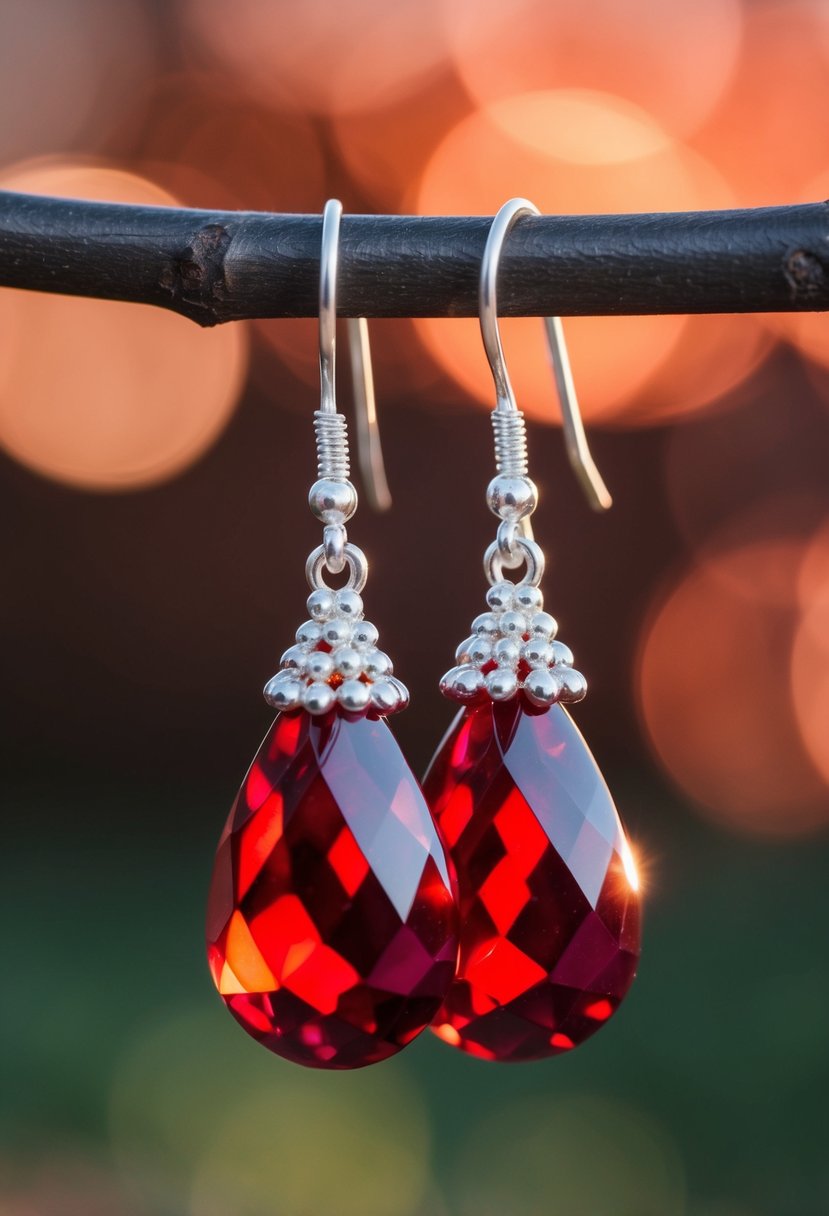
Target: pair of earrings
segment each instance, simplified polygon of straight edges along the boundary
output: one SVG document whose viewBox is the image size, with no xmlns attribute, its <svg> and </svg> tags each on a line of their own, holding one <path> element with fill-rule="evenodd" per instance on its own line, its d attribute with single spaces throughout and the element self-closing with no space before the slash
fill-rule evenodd
<svg viewBox="0 0 829 1216">
<path fill-rule="evenodd" d="M 419 787 L 384 719 L 409 701 L 362 608 L 367 561 L 345 532 L 358 500 L 350 480 L 345 418 L 336 410 L 334 380 L 336 276 L 341 205 L 332 199 L 323 213 L 320 291 L 321 405 L 315 416 L 319 477 L 309 493 L 310 508 L 323 525 L 323 543 L 308 557 L 308 616 L 265 691 L 266 702 L 279 711 L 242 784 L 218 847 L 207 915 L 208 960 L 215 984 L 230 1012 L 255 1039 L 287 1059 L 316 1068 L 356 1068 L 388 1058 L 430 1026 L 442 1040 L 481 1059 L 531 1060 L 569 1050 L 598 1029 L 614 1012 L 633 980 L 639 951 L 638 885 L 633 858 L 606 784 L 563 703 L 581 700 L 587 687 L 542 600 L 543 555 L 528 526 L 538 493 L 527 475 L 526 431 L 507 375 L 497 322 L 496 283 L 501 247 L 517 218 L 540 213 L 524 199 L 508 202 L 493 220 L 480 271 L 480 323 L 498 397 L 493 417 L 497 474 L 488 487 L 487 502 L 499 519 L 496 539 L 486 552 L 487 610 L 477 617 L 440 689 L 462 707 Z M 610 500 L 587 450 L 558 319 L 546 322 L 571 458 L 597 506 Z M 349 322 L 366 386 L 371 390 L 364 322 Z M 323 576 L 348 571 L 346 585 L 333 591 Z M 360 413 L 375 423 L 370 390 Z M 525 568 L 517 582 L 504 577 Z"/>
</svg>

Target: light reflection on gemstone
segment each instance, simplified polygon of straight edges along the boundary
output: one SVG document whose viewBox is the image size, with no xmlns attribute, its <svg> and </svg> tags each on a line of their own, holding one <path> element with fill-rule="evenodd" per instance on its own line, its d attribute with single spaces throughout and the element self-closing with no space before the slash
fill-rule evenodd
<svg viewBox="0 0 829 1216">
<path fill-rule="evenodd" d="M 462 710 L 440 747 L 423 786 L 455 869 L 461 920 L 461 941 L 457 976 L 433 1025 L 438 1037 L 476 1056 L 504 1060 L 532 1059 L 571 1049 L 597 1030 L 615 1011 L 633 980 L 639 953 L 638 881 L 633 856 L 606 785 L 577 728 L 561 705 L 536 714 L 516 701 Z"/>
<path fill-rule="evenodd" d="M 217 852 L 208 910 L 208 958 L 214 981 L 229 1010 L 253 1037 L 286 1058 L 315 1067 L 355 1068 L 389 1057 L 422 1031 L 436 1013 L 454 972 L 457 951 L 456 918 L 445 856 L 423 796 L 384 720 L 375 718 L 351 719 L 333 713 L 315 718 L 303 712 L 278 717 L 264 741 L 239 792 Z"/>
</svg>

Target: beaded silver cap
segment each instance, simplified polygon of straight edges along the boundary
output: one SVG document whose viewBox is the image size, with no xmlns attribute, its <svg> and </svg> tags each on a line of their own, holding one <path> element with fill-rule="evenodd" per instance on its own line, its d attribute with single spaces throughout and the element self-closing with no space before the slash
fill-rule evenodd
<svg viewBox="0 0 829 1216">
<path fill-rule="evenodd" d="M 472 633 L 456 650 L 457 665 L 443 676 L 440 686 L 442 693 L 452 700 L 467 703 L 486 698 L 502 702 L 523 695 L 532 706 L 546 707 L 558 702 L 572 703 L 583 699 L 587 690 L 586 678 L 573 667 L 573 655 L 569 648 L 556 638 L 557 622 L 543 607 L 543 596 L 538 586 L 501 580 L 492 585 L 487 592 L 488 610 L 472 621 Z"/>
<path fill-rule="evenodd" d="M 313 591 L 306 601 L 310 619 L 298 628 L 295 643 L 282 655 L 279 672 L 265 685 L 264 698 L 273 708 L 283 711 L 304 708 L 313 715 L 323 714 L 338 706 L 349 714 L 363 714 L 371 710 L 383 715 L 394 713 L 406 707 L 410 698 L 405 686 L 393 676 L 392 662 L 386 653 L 377 647 L 378 629 L 364 618 L 362 596 L 350 589 L 335 591 L 323 587 Z"/>
</svg>

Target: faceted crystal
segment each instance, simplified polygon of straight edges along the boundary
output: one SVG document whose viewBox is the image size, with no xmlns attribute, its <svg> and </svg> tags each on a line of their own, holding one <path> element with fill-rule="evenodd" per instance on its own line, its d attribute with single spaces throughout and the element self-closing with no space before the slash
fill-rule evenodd
<svg viewBox="0 0 829 1216">
<path fill-rule="evenodd" d="M 348 719 L 334 711 L 318 718 L 302 712 L 279 716 L 266 736 L 239 791 L 218 848 L 210 893 L 207 927 L 208 959 L 214 981 L 229 1010 L 253 1037 L 283 1057 L 318 1068 L 355 1068 L 387 1058 L 416 1037 L 432 1020 L 453 977 L 457 952 L 457 919 L 446 860 L 424 798 L 383 718 Z"/>
<path fill-rule="evenodd" d="M 638 882 L 632 855 L 612 799 L 593 758 L 566 710 L 558 705 L 537 713 L 516 700 L 461 710 L 437 753 L 424 782 L 424 791 L 457 874 L 457 893 L 461 919 L 459 963 L 456 978 L 432 1027 L 443 1040 L 481 1058 L 513 1061 L 540 1058 L 573 1048 L 599 1028 L 617 1008 L 634 978 L 640 945 Z"/>
</svg>

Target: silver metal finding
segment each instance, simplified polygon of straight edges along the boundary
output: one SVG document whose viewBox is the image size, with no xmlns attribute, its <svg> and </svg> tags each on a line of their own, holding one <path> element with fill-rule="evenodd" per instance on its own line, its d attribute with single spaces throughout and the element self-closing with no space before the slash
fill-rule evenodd
<svg viewBox="0 0 829 1216">
<path fill-rule="evenodd" d="M 320 260 L 319 325 L 318 331 L 320 378 L 320 413 L 336 414 L 335 360 L 336 356 L 336 286 L 338 266 L 340 224 L 343 210 L 340 201 L 333 198 L 326 203 L 323 211 Z"/>
<path fill-rule="evenodd" d="M 487 488 L 487 504 L 499 520 L 496 537 L 484 555 L 484 571 L 490 585 L 487 595 L 488 610 L 474 618 L 471 635 L 456 649 L 456 665 L 443 677 L 440 687 L 445 696 L 462 704 L 509 701 L 519 696 L 537 711 L 583 699 L 587 691 L 586 679 L 573 667 L 572 651 L 556 639 L 557 623 L 543 608 L 543 596 L 539 586 L 544 570 L 544 553 L 532 538 L 529 520 L 537 504 L 537 490 L 529 475 L 524 415 L 518 409 L 506 366 L 498 324 L 496 293 L 498 265 L 505 238 L 518 217 L 540 213 L 527 199 L 513 199 L 498 211 L 491 227 L 482 260 L 479 295 L 481 331 L 495 386 L 497 403 L 492 415 L 497 473 Z M 590 455 L 575 394 L 560 319 L 548 318 L 545 323 L 561 404 L 568 455 L 593 507 L 606 509 L 612 501 Z M 525 566 L 521 580 L 509 581 L 504 573 Z"/>
<path fill-rule="evenodd" d="M 505 568 L 514 568 L 524 561 L 526 565 L 526 572 L 519 586 L 537 587 L 543 575 L 545 563 L 543 550 L 536 542 L 523 536 L 517 536 L 515 542 L 518 553 L 510 566 L 506 562 L 497 540 L 491 543 L 484 556 L 484 571 L 491 585 L 496 585 L 502 582 Z"/>
<path fill-rule="evenodd" d="M 350 571 L 345 587 L 360 593 L 367 582 L 368 563 L 364 553 L 356 546 L 347 541 L 343 551 L 343 561 Z M 323 577 L 323 570 L 328 567 L 325 545 L 320 545 L 310 554 L 306 564 L 306 574 L 308 583 L 312 590 L 328 589 Z"/>
<path fill-rule="evenodd" d="M 336 334 L 336 279 L 341 203 L 331 199 L 324 208 L 321 246 L 319 342 L 320 380 L 320 405 L 314 416 L 317 456 L 317 478 L 308 495 L 310 509 L 323 526 L 323 542 L 310 553 L 305 572 L 311 591 L 307 601 L 308 619 L 297 629 L 295 642 L 281 657 L 279 670 L 266 684 L 263 697 L 278 712 L 304 711 L 317 717 L 335 711 L 351 716 L 393 714 L 408 705 L 408 690 L 392 673 L 391 659 L 377 647 L 378 629 L 364 618 L 361 594 L 367 580 L 368 564 L 364 552 L 348 541 L 346 523 L 357 510 L 357 493 L 351 481 L 346 419 L 336 409 L 335 374 Z M 382 507 L 390 502 L 379 445 L 367 331 L 363 318 L 349 324 L 358 418 L 367 438 L 368 473 L 366 480 L 370 498 Z M 347 569 L 347 582 L 337 591 L 325 582 L 325 573 L 338 574 Z"/>
<path fill-rule="evenodd" d="M 522 416 L 518 409 L 505 361 L 498 323 L 497 304 L 497 275 L 503 243 L 516 221 L 523 216 L 540 216 L 538 208 L 526 199 L 516 198 L 507 202 L 497 213 L 490 228 L 482 260 L 479 291 L 480 323 L 484 344 L 495 386 L 497 399 L 493 421 L 496 437 L 496 455 L 498 471 L 511 476 L 526 474 L 526 448 Z M 608 509 L 613 501 L 590 454 L 572 377 L 567 349 L 560 317 L 545 318 L 545 331 L 560 402 L 568 458 L 591 505 L 598 510 Z"/>
<path fill-rule="evenodd" d="M 376 406 L 372 365 L 367 320 L 362 318 L 348 318 L 347 323 L 357 437 L 357 453 L 362 482 L 365 488 L 367 498 L 372 509 L 382 512 L 390 508 L 392 501 L 385 470 Z"/>
<path fill-rule="evenodd" d="M 318 451 L 329 460 L 336 471 L 327 466 L 318 473 L 320 477 L 349 476 L 347 441 L 344 444 L 345 420 L 336 411 L 336 293 L 342 204 L 337 200 L 329 200 L 324 209 L 321 245 L 319 319 L 320 409 L 317 416 L 322 418 L 318 432 Z M 357 432 L 357 450 L 361 473 L 370 505 L 376 510 L 384 511 L 392 504 L 386 476 L 378 426 L 368 326 L 365 318 L 348 318 L 347 327 Z"/>
</svg>

